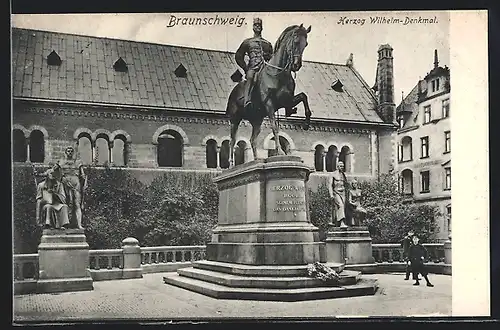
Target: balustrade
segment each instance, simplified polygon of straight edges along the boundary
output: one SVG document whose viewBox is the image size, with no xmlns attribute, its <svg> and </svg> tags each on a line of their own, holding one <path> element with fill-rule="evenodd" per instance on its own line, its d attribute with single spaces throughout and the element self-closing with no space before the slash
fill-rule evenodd
<svg viewBox="0 0 500 330">
<path fill-rule="evenodd" d="M 378 264 L 384 262 L 388 263 L 399 262 L 404 262 L 403 257 L 403 249 L 400 244 L 394 243 L 385 243 L 381 244 L 372 244 L 373 257 Z M 426 243 L 422 245 L 428 250 L 428 255 L 427 262 L 440 263 L 445 263 L 445 252 L 443 243 Z"/>
</svg>

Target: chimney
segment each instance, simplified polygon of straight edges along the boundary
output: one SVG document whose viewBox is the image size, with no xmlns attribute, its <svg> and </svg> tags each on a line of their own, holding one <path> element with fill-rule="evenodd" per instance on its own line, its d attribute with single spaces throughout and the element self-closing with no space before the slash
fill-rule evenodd
<svg viewBox="0 0 500 330">
<path fill-rule="evenodd" d="M 434 54 L 434 68 L 437 68 L 439 63 L 438 58 L 438 53 L 437 49 L 435 49 Z"/>
<path fill-rule="evenodd" d="M 393 48 L 388 44 L 384 44 L 379 47 L 378 52 L 377 79 L 376 83 L 378 94 L 378 113 L 385 122 L 390 123 L 394 123 L 396 118 L 396 107 L 394 101 L 394 86 L 393 63 L 393 53 L 392 55 Z"/>
</svg>

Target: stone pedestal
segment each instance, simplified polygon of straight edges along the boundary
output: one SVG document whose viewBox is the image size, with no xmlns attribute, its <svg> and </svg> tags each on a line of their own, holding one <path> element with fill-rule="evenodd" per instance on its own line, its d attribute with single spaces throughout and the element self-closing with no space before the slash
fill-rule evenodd
<svg viewBox="0 0 500 330">
<path fill-rule="evenodd" d="M 320 241 L 318 228 L 312 225 L 309 218 L 306 182 L 312 169 L 305 165 L 299 157 L 291 156 L 276 156 L 265 159 L 258 159 L 235 167 L 224 172 L 214 179 L 219 189 L 219 206 L 218 225 L 213 231 L 212 240 L 206 247 L 206 260 L 194 262 L 193 267 L 181 269 L 175 274 L 170 274 L 164 277 L 164 282 L 217 298 L 230 299 L 283 300 L 290 301 L 374 294 L 378 287 L 376 281 L 360 280 L 360 272 L 344 270 L 340 263 L 327 264 L 341 274 L 340 286 L 328 286 L 320 280 L 308 276 L 307 265 L 316 262 L 325 262 L 324 243 Z"/>
<path fill-rule="evenodd" d="M 38 250 L 39 264 L 39 279 L 37 282 L 37 292 L 44 293 L 93 290 L 93 281 L 90 274 L 89 267 L 89 246 L 86 242 L 86 238 L 83 230 L 78 229 L 56 230 L 44 230 Z"/>
<path fill-rule="evenodd" d="M 218 225 L 213 231 L 212 242 L 207 245 L 207 259 L 213 261 L 227 262 L 251 265 L 306 265 L 320 260 L 320 245 L 318 229 L 310 223 L 307 210 L 306 191 L 306 181 L 311 171 L 298 157 L 286 156 L 275 156 L 267 159 L 254 161 L 232 169 L 215 178 L 219 191 L 219 218 Z"/>
<path fill-rule="evenodd" d="M 372 255 L 372 241 L 367 227 L 347 227 L 343 228 L 339 227 L 332 227 L 330 231 L 328 232 L 326 240 L 326 257 L 328 262 L 335 262 L 346 263 L 346 265 L 371 265 L 376 266 L 375 261 Z"/>
</svg>

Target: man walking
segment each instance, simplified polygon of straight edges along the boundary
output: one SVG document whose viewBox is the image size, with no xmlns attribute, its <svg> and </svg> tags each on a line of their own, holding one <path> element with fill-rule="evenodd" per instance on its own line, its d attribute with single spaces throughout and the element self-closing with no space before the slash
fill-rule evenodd
<svg viewBox="0 0 500 330">
<path fill-rule="evenodd" d="M 419 285 L 418 273 L 422 274 L 426 282 L 428 287 L 432 287 L 434 286 L 429 280 L 427 275 L 428 273 L 424 264 L 424 262 L 428 255 L 426 248 L 419 243 L 419 239 L 416 235 L 412 237 L 413 243 L 410 247 L 409 252 L 409 257 L 413 274 L 413 278 L 417 281 L 412 285 L 418 286 Z"/>
<path fill-rule="evenodd" d="M 401 247 L 403 247 L 403 260 L 405 261 L 406 265 L 406 273 L 405 280 L 409 280 L 410 272 L 411 270 L 409 256 L 409 250 L 412 243 L 412 238 L 414 234 L 413 231 L 409 231 L 407 235 L 402 239 L 401 243 Z M 416 280 L 415 276 L 414 278 L 413 276 L 413 280 Z"/>
</svg>

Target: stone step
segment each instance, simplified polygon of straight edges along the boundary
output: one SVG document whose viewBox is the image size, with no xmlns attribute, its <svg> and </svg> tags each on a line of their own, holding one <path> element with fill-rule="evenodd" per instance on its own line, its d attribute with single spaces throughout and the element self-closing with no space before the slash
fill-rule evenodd
<svg viewBox="0 0 500 330">
<path fill-rule="evenodd" d="M 245 276 L 235 275 L 190 267 L 189 268 L 179 269 L 178 274 L 182 276 L 230 287 L 253 288 L 273 288 L 277 289 L 294 288 L 301 288 L 327 286 L 322 280 L 309 277 L 267 277 Z M 341 274 L 340 285 L 355 285 L 360 277 L 360 273 L 355 271 L 343 271 Z"/>
<path fill-rule="evenodd" d="M 193 262 L 193 267 L 195 268 L 236 275 L 249 276 L 269 276 L 274 277 L 303 276 L 307 276 L 307 265 L 279 265 L 275 266 L 267 265 L 248 265 L 213 261 L 205 260 L 200 261 Z M 338 272 L 343 269 L 344 265 L 339 263 L 326 263 L 326 265 Z"/>
<path fill-rule="evenodd" d="M 378 288 L 377 280 L 367 279 L 363 279 L 354 285 L 335 287 L 323 287 L 307 288 L 285 289 L 257 288 L 232 288 L 187 277 L 181 276 L 176 273 L 170 273 L 163 277 L 165 283 L 171 285 L 179 287 L 208 296 L 219 299 L 257 300 L 266 301 L 298 301 L 339 298 L 348 297 L 370 295 L 374 295 Z"/>
</svg>

